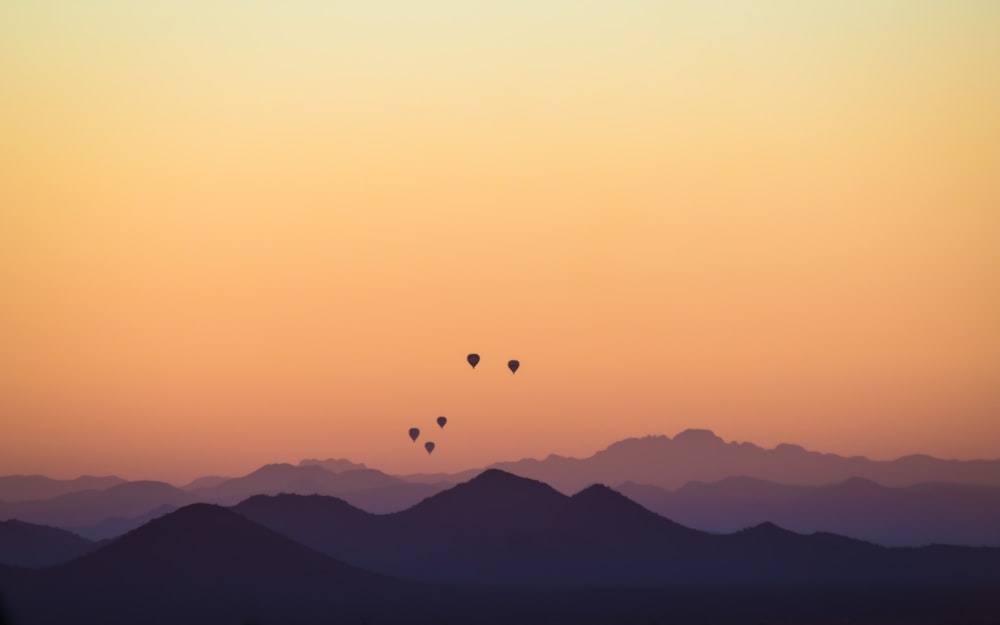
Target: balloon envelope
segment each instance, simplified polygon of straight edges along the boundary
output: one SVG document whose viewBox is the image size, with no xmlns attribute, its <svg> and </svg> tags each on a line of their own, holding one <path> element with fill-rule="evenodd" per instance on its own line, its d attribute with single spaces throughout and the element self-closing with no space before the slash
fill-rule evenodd
<svg viewBox="0 0 1000 625">
<path fill-rule="evenodd" d="M 508 368 L 513 372 L 511 373 L 516 373 L 520 365 L 519 361 L 517 360 L 510 360 L 508 363 Z"/>
<path fill-rule="evenodd" d="M 436 421 L 438 425 L 442 428 L 444 427 L 447 422 L 447 418 L 443 416 L 439 416 Z"/>
<path fill-rule="evenodd" d="M 420 432 L 418 428 L 411 428 L 409 431 L 409 436 L 414 443 L 419 436 Z"/>
<path fill-rule="evenodd" d="M 432 442 L 428 442 L 424 445 L 428 454 L 432 453 L 436 445 Z"/>
<path fill-rule="evenodd" d="M 480 355 L 473 353 L 467 356 L 467 361 L 474 369 L 480 360 Z"/>
</svg>

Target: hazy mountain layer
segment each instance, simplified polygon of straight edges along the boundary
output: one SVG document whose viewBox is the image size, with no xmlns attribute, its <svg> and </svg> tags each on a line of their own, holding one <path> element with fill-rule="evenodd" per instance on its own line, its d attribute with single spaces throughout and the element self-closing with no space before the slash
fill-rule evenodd
<svg viewBox="0 0 1000 625">
<path fill-rule="evenodd" d="M 122 483 L 126 480 L 113 476 L 100 477 L 88 476 L 83 476 L 70 480 L 59 480 L 39 475 L 14 475 L 0 477 L 0 502 L 14 502 L 47 499 L 74 492 L 88 490 L 103 490 Z"/>
<path fill-rule="evenodd" d="M 1000 487 L 947 484 L 926 484 L 904 487 L 887 487 L 859 478 L 824 486 L 792 486 L 748 478 L 729 478 L 710 484 L 694 482 L 672 491 L 653 486 L 626 483 L 616 487 L 619 491 L 652 510 L 685 525 L 712 532 L 731 532 L 767 521 L 798 532 L 826 531 L 891 546 L 916 546 L 934 543 L 979 546 L 1000 546 Z"/>
<path fill-rule="evenodd" d="M 389 515 L 370 515 L 336 499 L 288 496 L 252 498 L 233 508 L 245 516 L 340 560 L 399 577 L 446 583 L 651 586 L 802 585 L 1000 583 L 1000 549 L 967 549 L 952 547 L 917 549 L 891 549 L 830 534 L 799 535 L 767 523 L 733 534 L 720 536 L 689 529 L 652 512 L 607 487 L 595 485 L 569 497 L 540 482 L 490 469 L 472 480 L 442 492 L 405 511 Z"/>
<path fill-rule="evenodd" d="M 904 486 L 932 482 L 940 482 L 1000 486 L 1000 460 L 979 460 L 971 461 L 943 460 L 921 455 L 908 456 L 891 461 L 875 461 L 859 456 L 847 457 L 808 451 L 796 445 L 782 444 L 773 449 L 764 449 L 751 443 L 725 442 L 709 430 L 686 430 L 673 437 L 661 436 L 627 439 L 613 444 L 590 457 L 581 459 L 551 456 L 543 460 L 528 459 L 491 465 L 505 471 L 543 481 L 566 493 L 574 492 L 593 483 L 618 484 L 632 482 L 674 489 L 692 481 L 715 482 L 729 477 L 742 476 L 788 484 L 823 485 L 841 482 L 853 477 L 865 478 L 887 486 Z M 454 476 L 429 475 L 405 476 L 409 481 L 434 481 L 468 479 L 469 473 Z"/>
<path fill-rule="evenodd" d="M 232 510 L 198 503 L 156 519 L 80 558 L 36 571 L 0 565 L 0 618 L 21 625 L 68 623 L 218 623 L 238 625 L 249 623 L 571 623 L 890 623 L 990 623 L 1000 611 L 1000 549 L 889 549 L 829 534 L 797 535 L 767 523 L 723 537 L 688 529 L 647 510 L 611 489 L 596 484 L 568 497 L 542 483 L 494 470 L 444 491 L 401 513 L 373 516 L 333 497 L 289 495 L 253 497 Z M 449 585 L 418 583 L 403 578 L 449 580 Z M 394 568 L 396 577 L 379 574 Z"/>
</svg>

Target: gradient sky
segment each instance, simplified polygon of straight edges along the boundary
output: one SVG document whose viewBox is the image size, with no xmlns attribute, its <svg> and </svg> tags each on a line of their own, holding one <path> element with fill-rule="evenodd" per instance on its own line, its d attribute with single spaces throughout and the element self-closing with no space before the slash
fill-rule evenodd
<svg viewBox="0 0 1000 625">
<path fill-rule="evenodd" d="M 456 470 L 551 452 L 582 457 L 620 438 L 706 427 L 725 438 L 884 458 L 917 452 L 956 458 L 1000 457 L 1000 5 L 991 1 L 517 1 L 482 3 L 459 1 L 12 0 L 0 4 L 0 473 L 104 474 L 183 481 L 202 474 L 243 474 L 266 462 L 342 456 L 390 471 Z M 431 429 L 438 414 L 451 420 L 431 458 L 409 442 L 407 428 Z M 470 350 L 484 357 L 474 372 L 463 361 Z M 510 357 L 523 361 L 516 377 L 503 367 Z"/>
</svg>

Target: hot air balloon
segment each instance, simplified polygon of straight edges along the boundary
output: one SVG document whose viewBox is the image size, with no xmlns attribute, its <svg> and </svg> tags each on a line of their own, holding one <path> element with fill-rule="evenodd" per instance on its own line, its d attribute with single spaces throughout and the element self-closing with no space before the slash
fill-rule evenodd
<svg viewBox="0 0 1000 625">
<path fill-rule="evenodd" d="M 442 428 L 446 425 L 448 419 L 444 416 L 439 416 L 436 421 L 438 425 Z"/>
<path fill-rule="evenodd" d="M 432 442 L 426 442 L 424 446 L 428 454 L 432 453 L 436 445 Z"/>
<path fill-rule="evenodd" d="M 518 360 L 510 360 L 508 363 L 508 367 L 511 371 L 512 373 L 516 373 L 520 365 L 520 364 Z"/>
<path fill-rule="evenodd" d="M 480 360 L 480 356 L 476 353 L 472 353 L 467 356 L 467 361 L 473 369 L 476 367 Z"/>
<path fill-rule="evenodd" d="M 421 431 L 417 428 L 410 428 L 409 431 L 409 436 L 411 440 L 415 442 L 419 436 L 420 432 Z"/>
</svg>

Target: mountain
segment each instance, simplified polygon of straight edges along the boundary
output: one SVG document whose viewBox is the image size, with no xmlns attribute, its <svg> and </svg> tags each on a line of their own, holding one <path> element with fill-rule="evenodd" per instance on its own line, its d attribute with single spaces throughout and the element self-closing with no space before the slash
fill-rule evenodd
<svg viewBox="0 0 1000 625">
<path fill-rule="evenodd" d="M 90 476 L 83 476 L 70 480 L 59 480 L 39 475 L 14 475 L 10 476 L 0 476 L 0 502 L 15 502 L 48 499 L 73 492 L 88 490 L 103 490 L 122 483 L 126 480 L 113 476 L 98 477 Z"/>
<path fill-rule="evenodd" d="M 341 493 L 340 497 L 352 505 L 369 512 L 379 514 L 386 514 L 401 511 L 411 507 L 431 496 L 454 485 L 450 483 L 420 484 L 401 482 L 397 484 Z"/>
<path fill-rule="evenodd" d="M 596 484 L 568 498 L 544 483 L 489 469 L 475 478 L 433 496 L 405 511 L 387 515 L 369 515 L 337 500 L 292 496 L 255 498 L 234 508 L 237 512 L 339 560 L 398 577 L 442 583 L 566 586 L 677 587 L 808 585 L 833 586 L 854 584 L 941 584 L 953 580 L 1000 583 L 1000 550 L 948 548 L 897 550 L 829 534 L 799 535 L 768 523 L 723 537 L 689 529 L 650 511 L 612 489 Z"/>
<path fill-rule="evenodd" d="M 297 493 L 341 496 L 359 507 L 375 512 L 384 513 L 402 510 L 446 488 L 448 484 L 413 484 L 372 469 L 356 469 L 340 464 L 344 471 L 335 474 L 322 466 L 304 461 L 303 465 L 276 464 L 266 465 L 248 475 L 237 478 L 203 477 L 180 489 L 163 482 L 144 481 L 122 482 L 102 490 L 75 491 L 48 499 L 10 502 L 0 501 L 0 519 L 9 518 L 68 529 L 95 540 L 111 538 L 132 530 L 149 520 L 182 506 L 197 502 L 232 504 L 257 494 Z"/>
<path fill-rule="evenodd" d="M 126 518 L 139 516 L 165 505 L 179 506 L 191 503 L 196 499 L 191 495 L 164 482 L 146 481 L 135 481 L 120 484 L 104 490 L 91 490 L 68 493 L 51 499 L 10 503 L 0 502 L 0 518 L 15 518 L 23 521 L 66 528 L 93 525 L 112 517 Z"/>
<path fill-rule="evenodd" d="M 354 470 L 363 470 L 369 468 L 363 463 L 357 463 L 344 459 L 337 459 L 331 458 L 326 460 L 312 459 L 304 459 L 299 462 L 299 466 L 320 466 L 333 473 L 337 473 Z"/>
<path fill-rule="evenodd" d="M 156 519 L 89 554 L 60 565 L 33 571 L 0 565 L 0 594 L 11 622 L 26 625 L 66 623 L 333 623 L 591 623 L 709 622 L 884 623 L 991 623 L 1000 608 L 1000 550 L 947 548 L 891 549 L 829 534 L 800 535 L 767 523 L 725 536 L 687 529 L 646 509 L 606 486 L 594 485 L 568 497 L 542 483 L 498 471 L 489 471 L 397 514 L 372 515 L 333 497 L 292 495 L 255 496 L 230 509 L 196 503 Z M 323 541 L 328 550 L 346 550 L 373 563 L 369 571 L 316 551 L 308 543 Z M 404 581 L 377 574 L 391 568 L 410 571 L 414 579 L 451 579 L 450 587 Z"/>
<path fill-rule="evenodd" d="M 471 480 L 437 494 L 404 511 L 386 515 L 369 515 L 342 501 L 321 497 L 258 497 L 241 503 L 233 509 L 258 522 L 338 559 L 399 577 L 444 583 L 556 583 L 564 585 L 586 578 L 602 565 L 588 547 L 610 551 L 613 534 L 597 537 L 608 529 L 603 521 L 618 518 L 618 528 L 630 523 L 634 535 L 646 533 L 650 524 L 689 536 L 696 534 L 644 509 L 614 493 L 614 504 L 603 504 L 604 514 L 597 514 L 588 492 L 571 499 L 539 481 L 525 479 L 497 470 L 488 470 Z M 643 522 L 635 524 L 636 515 L 643 517 Z"/>
<path fill-rule="evenodd" d="M 320 494 L 338 496 L 353 492 L 406 484 L 402 480 L 373 469 L 357 469 L 334 473 L 318 465 L 269 464 L 245 476 L 226 480 L 213 486 L 193 489 L 188 491 L 202 501 L 224 504 L 233 504 L 253 495 L 286 493 L 307 494 Z"/>
<path fill-rule="evenodd" d="M 938 482 L 1000 486 L 1000 460 L 943 460 L 917 455 L 890 461 L 874 461 L 860 456 L 847 457 L 808 451 L 796 445 L 782 444 L 773 449 L 764 449 L 751 443 L 725 442 L 710 430 L 684 430 L 673 438 L 665 436 L 650 436 L 619 441 L 587 458 L 579 459 L 551 455 L 543 460 L 531 459 L 493 464 L 489 467 L 545 482 L 565 493 L 575 492 L 593 483 L 619 484 L 632 482 L 673 489 L 693 481 L 714 482 L 730 477 L 740 476 L 775 482 L 805 485 L 824 485 L 859 477 L 889 486 L 905 486 L 923 483 Z M 401 476 L 407 481 L 426 483 L 467 479 L 468 471 L 452 476 L 437 474 Z"/>
<path fill-rule="evenodd" d="M 932 543 L 977 546 L 1000 546 L 1000 488 L 951 484 L 927 484 L 905 487 L 886 487 L 860 477 L 825 486 L 792 486 L 740 477 L 708 484 L 695 482 L 672 491 L 653 486 L 625 483 L 618 487 L 619 491 L 650 509 L 691 527 L 713 532 L 729 532 L 768 521 L 798 532 L 807 533 L 825 531 L 891 546 L 918 546 Z"/>
<path fill-rule="evenodd" d="M 89 540 L 97 541 L 115 538 L 139 527 L 149 521 L 164 515 L 177 509 L 176 505 L 166 504 L 155 508 L 141 515 L 127 518 L 119 517 L 107 518 L 95 524 L 83 526 L 64 528 Z"/>
<path fill-rule="evenodd" d="M 43 567 L 69 561 L 94 549 L 95 545 L 90 541 L 75 534 L 61 529 L 14 520 L 0 521 L 0 564 L 23 567 Z"/>
<path fill-rule="evenodd" d="M 11 615 L 19 623 L 92 622 L 112 623 L 241 622 L 248 620 L 295 620 L 357 623 L 364 614 L 392 613 L 393 600 L 405 601 L 417 595 L 417 587 L 358 569 L 326 557 L 222 507 L 206 504 L 193 504 L 154 520 L 94 552 L 65 564 L 39 571 L 29 583 L 14 586 L 8 594 Z"/>
<path fill-rule="evenodd" d="M 552 516 L 559 510 L 566 498 L 547 484 L 540 481 L 522 478 L 496 469 L 489 469 L 470 480 L 457 485 L 428 498 L 409 509 L 394 515 L 392 519 L 405 519 L 410 523 L 432 525 L 439 528 L 457 529 L 470 523 L 503 524 L 509 527 L 528 522 L 537 522 L 539 518 Z"/>
<path fill-rule="evenodd" d="M 229 477 L 219 476 L 204 476 L 195 479 L 192 481 L 180 487 L 182 490 L 189 491 L 213 487 L 233 478 Z"/>
</svg>

